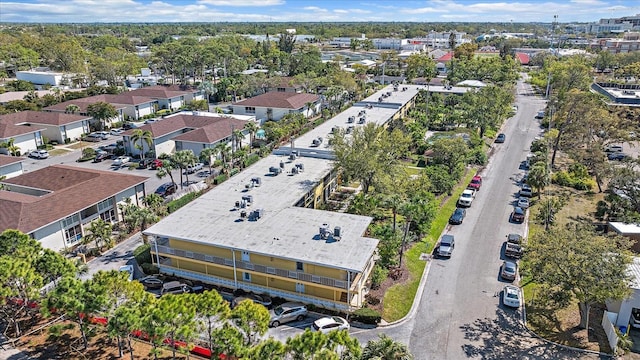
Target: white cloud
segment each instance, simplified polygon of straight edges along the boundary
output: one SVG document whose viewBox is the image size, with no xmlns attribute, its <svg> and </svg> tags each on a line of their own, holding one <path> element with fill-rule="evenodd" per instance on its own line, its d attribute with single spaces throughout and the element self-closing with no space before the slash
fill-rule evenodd
<svg viewBox="0 0 640 360">
<path fill-rule="evenodd" d="M 286 4 L 284 0 L 199 0 L 199 2 L 204 4 L 216 6 L 246 7 L 250 7 L 257 6 L 255 7 L 273 6 Z"/>
</svg>

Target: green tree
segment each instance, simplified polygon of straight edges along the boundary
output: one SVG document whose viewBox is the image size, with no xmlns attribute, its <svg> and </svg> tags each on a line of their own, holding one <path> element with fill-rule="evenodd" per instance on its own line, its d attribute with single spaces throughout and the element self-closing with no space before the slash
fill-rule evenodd
<svg viewBox="0 0 640 360">
<path fill-rule="evenodd" d="M 200 152 L 199 156 L 199 160 L 203 163 L 208 164 L 209 170 L 209 175 L 213 174 L 212 168 L 214 161 L 216 153 L 216 152 L 215 148 L 205 148 Z"/>
<path fill-rule="evenodd" d="M 214 329 L 211 333 L 211 337 L 217 340 L 213 343 L 212 352 L 229 357 L 242 357 L 246 351 L 246 347 L 244 345 L 244 336 L 239 328 L 226 321 L 222 326 Z"/>
<path fill-rule="evenodd" d="M 241 301 L 231 312 L 231 317 L 234 321 L 235 325 L 240 329 L 244 339 L 244 346 L 249 347 L 257 344 L 258 340 L 258 336 L 264 335 L 267 331 L 269 326 L 270 316 L 269 312 L 265 307 L 250 300 Z"/>
<path fill-rule="evenodd" d="M 255 346 L 249 349 L 246 354 L 246 359 L 253 360 L 271 359 L 272 360 L 285 360 L 286 350 L 285 345 L 281 342 L 273 338 L 269 338 L 262 341 Z"/>
<path fill-rule="evenodd" d="M 214 342 L 213 331 L 219 321 L 227 319 L 231 313 L 228 303 L 224 300 L 218 292 L 214 290 L 210 290 L 202 293 L 194 298 L 194 303 L 196 310 L 195 316 L 198 321 L 203 322 L 207 331 L 209 349 L 214 349 Z"/>
<path fill-rule="evenodd" d="M 22 335 L 20 324 L 30 311 L 29 306 L 32 301 L 37 301 L 40 297 L 40 289 L 43 285 L 43 279 L 35 270 L 27 260 L 16 258 L 10 255 L 2 255 L 0 258 L 0 313 L 3 321 L 12 326 L 14 329 L 15 338 Z"/>
<path fill-rule="evenodd" d="M 186 171 L 188 167 L 194 165 L 197 161 L 196 157 L 192 150 L 189 149 L 185 150 L 180 150 L 175 152 L 172 157 L 172 161 L 180 170 L 181 182 L 180 186 L 183 187 L 184 183 L 182 180 L 183 173 L 186 177 L 186 181 L 188 182 L 188 177 L 189 175 L 187 171 Z"/>
<path fill-rule="evenodd" d="M 447 167 L 449 174 L 451 174 L 458 179 L 466 163 L 469 153 L 469 148 L 464 140 L 458 136 L 453 138 L 442 138 L 435 140 L 431 146 L 433 153 L 432 155 L 434 164 L 440 164 Z"/>
<path fill-rule="evenodd" d="M 162 166 L 157 168 L 156 177 L 160 179 L 164 178 L 165 176 L 169 176 L 173 184 L 176 184 L 173 175 L 173 171 L 179 168 L 170 155 L 162 154 L 158 157 L 162 162 Z"/>
<path fill-rule="evenodd" d="M 87 114 L 99 123 L 100 130 L 104 130 L 106 121 L 114 118 L 118 116 L 118 113 L 114 105 L 104 102 L 97 102 L 92 104 L 88 105 L 87 110 Z"/>
<path fill-rule="evenodd" d="M 0 142 L 0 148 L 5 148 L 8 153 L 12 156 L 19 156 L 20 152 L 21 149 L 16 145 L 15 144 L 15 140 L 14 138 L 10 138 L 5 142 Z"/>
<path fill-rule="evenodd" d="M 538 198 L 541 199 L 541 194 L 545 187 L 549 185 L 550 178 L 549 173 L 549 169 L 546 162 L 536 162 L 531 168 L 527 176 L 527 182 L 538 194 Z"/>
<path fill-rule="evenodd" d="M 425 54 L 413 54 L 408 57 L 406 61 L 407 65 L 406 72 L 407 77 L 410 79 L 418 77 L 424 77 L 427 82 L 433 78 L 436 74 L 436 66 L 435 62 L 429 55 Z"/>
<path fill-rule="evenodd" d="M 140 159 L 143 160 L 144 158 L 144 145 L 146 144 L 148 149 L 151 149 L 153 142 L 153 135 L 150 130 L 134 129 L 131 136 L 131 141 L 135 144 L 134 147 L 140 151 Z M 138 144 L 134 143 L 138 142 Z"/>
<path fill-rule="evenodd" d="M 82 243 L 87 244 L 93 241 L 97 249 L 101 252 L 103 244 L 108 244 L 111 242 L 112 230 L 112 224 L 101 219 L 97 219 L 92 221 L 90 226 L 86 229 L 88 233 L 84 236 Z"/>
<path fill-rule="evenodd" d="M 361 359 L 397 360 L 412 360 L 413 356 L 409 351 L 407 346 L 392 339 L 383 333 L 378 340 L 369 340 L 362 351 Z"/>
<path fill-rule="evenodd" d="M 589 312 L 593 303 L 603 303 L 608 300 L 620 300 L 626 298 L 630 293 L 630 275 L 626 267 L 632 263 L 632 258 L 628 250 L 631 244 L 629 240 L 619 237 L 603 236 L 595 233 L 589 228 L 575 224 L 570 224 L 565 227 L 553 228 L 546 232 L 537 232 L 530 238 L 523 260 L 523 269 L 526 275 L 534 282 L 556 288 L 573 295 L 578 302 L 580 317 L 580 328 L 587 328 L 589 324 Z"/>
<path fill-rule="evenodd" d="M 159 216 L 163 216 L 167 214 L 167 209 L 164 203 L 164 198 L 157 194 L 153 193 L 145 196 L 142 200 L 144 205 L 151 210 L 155 215 Z"/>
<path fill-rule="evenodd" d="M 65 113 L 74 114 L 80 111 L 80 107 L 79 106 L 74 104 L 70 104 L 65 107 Z"/>
<path fill-rule="evenodd" d="M 176 340 L 181 339 L 188 343 L 193 340 L 197 324 L 195 320 L 196 309 L 193 302 L 193 297 L 198 295 L 190 294 L 175 295 L 173 294 L 168 294 L 163 296 L 156 302 L 155 307 L 150 315 L 154 320 L 155 325 L 158 327 L 158 334 L 163 338 L 169 339 L 170 344 L 174 344 Z M 172 358 L 175 359 L 176 353 L 176 347 L 172 345 Z"/>
</svg>

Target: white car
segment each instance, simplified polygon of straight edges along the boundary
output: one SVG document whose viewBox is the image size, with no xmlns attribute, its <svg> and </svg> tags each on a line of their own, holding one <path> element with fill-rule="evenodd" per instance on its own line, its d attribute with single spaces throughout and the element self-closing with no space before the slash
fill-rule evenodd
<svg viewBox="0 0 640 360">
<path fill-rule="evenodd" d="M 471 189 L 468 189 L 464 190 L 460 197 L 458 201 L 458 205 L 462 207 L 470 207 L 475 196 L 475 190 Z"/>
<path fill-rule="evenodd" d="M 111 129 L 110 132 L 111 135 L 117 136 L 121 135 L 124 131 L 123 129 L 119 128 L 113 128 L 115 129 Z"/>
<path fill-rule="evenodd" d="M 317 320 L 313 322 L 312 327 L 313 331 L 319 331 L 323 333 L 327 333 L 334 330 L 349 330 L 350 326 L 346 319 L 336 316 L 330 317 L 324 317 Z"/>
<path fill-rule="evenodd" d="M 204 164 L 199 162 L 192 165 L 187 166 L 186 171 L 187 174 L 191 174 L 196 172 L 202 170 L 204 166 Z"/>
<path fill-rule="evenodd" d="M 128 280 L 131 281 L 133 280 L 134 272 L 134 267 L 131 265 L 123 265 L 125 266 L 121 266 L 119 269 L 120 272 L 126 272 L 130 275 L 128 275 Z"/>
<path fill-rule="evenodd" d="M 521 305 L 521 293 L 519 288 L 515 286 L 511 285 L 506 285 L 503 290 L 503 305 L 514 308 L 519 308 Z"/>
<path fill-rule="evenodd" d="M 126 156 L 120 156 L 116 158 L 113 163 L 112 166 L 118 166 L 116 167 L 122 166 L 130 162 L 130 157 Z"/>
<path fill-rule="evenodd" d="M 99 135 L 102 140 L 106 140 L 110 137 L 110 133 L 106 131 L 98 131 L 93 134 Z"/>
<path fill-rule="evenodd" d="M 47 150 L 34 150 L 36 151 L 32 151 L 29 153 L 29 157 L 35 158 L 38 159 L 47 159 L 49 156 L 49 154 Z"/>
<path fill-rule="evenodd" d="M 523 209 L 528 209 L 530 205 L 530 202 L 528 198 L 524 197 L 520 197 L 518 200 L 517 205 L 515 205 Z"/>
</svg>

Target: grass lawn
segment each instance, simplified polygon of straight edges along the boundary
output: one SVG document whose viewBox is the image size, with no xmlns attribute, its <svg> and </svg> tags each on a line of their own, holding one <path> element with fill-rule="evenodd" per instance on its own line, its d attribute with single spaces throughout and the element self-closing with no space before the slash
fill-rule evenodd
<svg viewBox="0 0 640 360">
<path fill-rule="evenodd" d="M 445 201 L 433 222 L 429 234 L 419 242 L 413 245 L 406 253 L 405 259 L 409 274 L 408 280 L 404 283 L 394 285 L 389 288 L 384 296 L 382 318 L 389 323 L 400 319 L 407 315 L 413 303 L 426 262 L 420 259 L 421 253 L 431 254 L 436 243 L 440 235 L 447 225 L 449 217 L 456 207 L 456 203 L 459 196 L 476 173 L 475 169 L 469 171 L 458 187 L 454 191 L 452 195 Z M 438 200 L 443 200 L 445 197 L 439 197 Z"/>
<path fill-rule="evenodd" d="M 57 156 L 66 154 L 70 152 L 71 151 L 63 148 L 56 148 L 48 151 L 51 157 L 52 156 Z"/>
<path fill-rule="evenodd" d="M 79 149 L 91 146 L 92 144 L 93 143 L 82 141 L 78 141 L 78 142 L 68 145 L 67 148 L 75 149 Z"/>
</svg>

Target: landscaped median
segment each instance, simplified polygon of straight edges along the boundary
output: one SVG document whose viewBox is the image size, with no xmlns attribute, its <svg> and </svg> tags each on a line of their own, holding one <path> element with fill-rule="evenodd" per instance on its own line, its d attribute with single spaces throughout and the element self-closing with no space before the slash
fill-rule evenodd
<svg viewBox="0 0 640 360">
<path fill-rule="evenodd" d="M 383 302 L 383 311 L 382 318 L 387 322 L 393 322 L 403 318 L 410 310 L 417 292 L 421 278 L 427 262 L 420 259 L 422 253 L 431 254 L 442 231 L 447 227 L 449 218 L 456 207 L 457 199 L 476 173 L 475 171 L 468 171 L 451 196 L 443 195 L 436 199 L 443 202 L 437 215 L 433 222 L 428 236 L 424 237 L 421 241 L 414 244 L 406 253 L 406 265 L 409 272 L 409 277 L 407 281 L 403 283 L 394 285 L 389 288 L 385 294 Z"/>
</svg>

